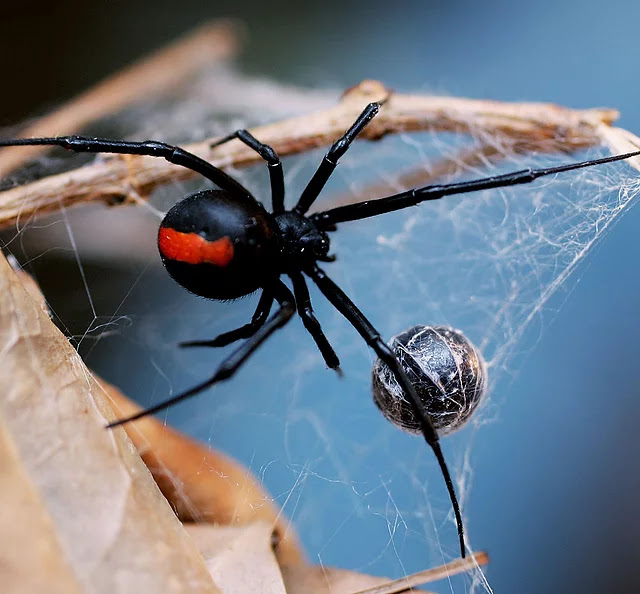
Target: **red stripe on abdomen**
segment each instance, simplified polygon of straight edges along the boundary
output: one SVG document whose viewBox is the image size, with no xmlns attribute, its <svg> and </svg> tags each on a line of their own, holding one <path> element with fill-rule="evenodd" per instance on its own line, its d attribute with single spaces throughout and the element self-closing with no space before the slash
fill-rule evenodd
<svg viewBox="0 0 640 594">
<path fill-rule="evenodd" d="M 210 242 L 196 233 L 183 233 L 168 227 L 160 227 L 158 238 L 159 249 L 162 255 L 171 260 L 193 264 L 209 263 L 221 267 L 227 266 L 234 258 L 234 247 L 228 236 Z"/>
</svg>

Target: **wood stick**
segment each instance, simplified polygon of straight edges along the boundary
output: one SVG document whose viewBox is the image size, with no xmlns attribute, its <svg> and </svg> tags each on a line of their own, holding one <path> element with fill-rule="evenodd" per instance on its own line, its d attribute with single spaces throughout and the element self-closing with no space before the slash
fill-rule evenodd
<svg viewBox="0 0 640 594">
<path fill-rule="evenodd" d="M 602 143 L 599 132 L 603 126 L 609 126 L 619 115 L 614 109 L 575 110 L 550 104 L 532 103 L 515 103 L 417 95 L 393 94 L 377 81 L 365 81 L 347 92 L 336 107 L 254 128 L 251 132 L 261 141 L 271 145 L 282 157 L 330 144 L 341 136 L 368 102 L 391 96 L 377 116 L 361 135 L 363 139 L 376 140 L 388 134 L 411 131 L 453 131 L 477 135 L 481 133 L 516 141 L 537 142 L 541 147 L 562 145 L 567 152 Z M 191 171 L 171 164 L 160 158 L 112 155 L 75 170 L 55 175 L 0 193 L 0 225 L 12 225 L 20 218 L 28 218 L 36 212 L 52 211 L 64 206 L 95 200 L 111 201 L 146 196 L 158 185 L 196 175 Z M 262 161 L 256 153 L 237 140 L 212 148 L 215 138 L 187 145 L 183 147 L 219 167 L 243 167 Z M 136 197 L 129 197 L 131 187 L 136 189 Z"/>
<path fill-rule="evenodd" d="M 465 559 L 460 558 L 454 561 L 437 567 L 422 571 L 413 574 L 386 584 L 360 591 L 354 594 L 395 594 L 409 590 L 411 588 L 445 578 L 449 576 L 468 571 L 477 566 L 487 564 L 489 559 L 487 554 L 483 552 L 478 552 Z"/>
<path fill-rule="evenodd" d="M 235 54 L 239 45 L 238 28 L 230 21 L 220 20 L 206 23 L 175 42 L 105 79 L 48 115 L 39 119 L 20 132 L 22 138 L 62 135 L 70 135 L 80 130 L 89 123 L 121 110 L 128 105 L 148 96 L 170 91 L 194 73 L 213 63 L 226 59 Z M 0 178 L 6 177 L 9 173 L 49 148 L 41 146 L 31 147 L 20 146 L 4 149 L 0 154 Z"/>
</svg>

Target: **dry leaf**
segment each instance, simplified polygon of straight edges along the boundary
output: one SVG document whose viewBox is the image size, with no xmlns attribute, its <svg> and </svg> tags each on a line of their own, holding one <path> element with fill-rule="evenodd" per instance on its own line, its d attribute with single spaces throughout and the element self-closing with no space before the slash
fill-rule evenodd
<svg viewBox="0 0 640 594">
<path fill-rule="evenodd" d="M 4 419 L 0 413 L 0 491 L 2 495 L 2 504 L 0 508 L 0 532 L 2 536 L 0 547 L 0 581 L 4 592 L 47 592 L 51 594 L 72 594 L 82 592 L 82 588 L 76 579 L 57 537 L 55 525 L 44 506 L 43 502 L 25 470 L 19 453 L 16 449 L 4 424 Z"/>
<path fill-rule="evenodd" d="M 274 594 L 287 594 L 279 567 L 271 546 L 272 524 L 268 522 L 257 521 L 244 526 L 209 526 L 202 524 L 194 524 L 186 526 L 188 531 L 200 549 L 211 575 L 223 594 L 243 594 L 247 593 Z"/>
<path fill-rule="evenodd" d="M 5 487 L 0 542 L 0 584 L 25 577 L 26 581 L 14 592 L 75 591 L 100 592 L 217 592 L 200 554 L 181 526 L 123 431 L 104 431 L 105 420 L 114 418 L 97 384 L 73 348 L 24 289 L 6 260 L 0 256 L 0 333 L 2 360 L 0 379 L 0 482 Z M 40 578 L 48 585 L 44 591 L 40 586 Z"/>
<path fill-rule="evenodd" d="M 261 521 L 271 526 L 271 531 L 277 530 L 278 543 L 277 554 L 280 563 L 289 565 L 301 562 L 304 558 L 295 533 L 282 513 L 249 470 L 230 458 L 168 427 L 153 417 L 146 417 L 124 426 L 163 493 L 182 521 L 240 525 Z M 139 411 L 140 407 L 129 400 L 116 388 L 103 382 L 118 416 L 127 416 Z"/>
</svg>

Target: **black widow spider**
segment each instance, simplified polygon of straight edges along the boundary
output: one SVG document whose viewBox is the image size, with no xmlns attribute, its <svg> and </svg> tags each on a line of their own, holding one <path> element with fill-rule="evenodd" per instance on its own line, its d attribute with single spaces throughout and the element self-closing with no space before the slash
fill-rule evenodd
<svg viewBox="0 0 640 594">
<path fill-rule="evenodd" d="M 640 151 L 548 168 L 530 169 L 463 182 L 417 188 L 386 197 L 339 207 L 307 216 L 307 212 L 322 190 L 341 157 L 358 135 L 376 115 L 384 102 L 373 102 L 366 107 L 353 124 L 330 148 L 293 209 L 285 211 L 283 167 L 276 152 L 244 130 L 239 130 L 212 145 L 216 146 L 236 138 L 255 151 L 266 161 L 270 178 L 273 213 L 269 213 L 239 182 L 203 159 L 178 147 L 155 141 L 136 142 L 77 136 L 4 140 L 0 146 L 29 145 L 53 145 L 77 152 L 133 154 L 160 157 L 201 174 L 221 189 L 204 190 L 186 197 L 169 210 L 159 228 L 158 245 L 162 260 L 169 274 L 186 289 L 203 297 L 220 300 L 236 299 L 262 289 L 258 305 L 249 323 L 210 340 L 186 342 L 181 345 L 221 347 L 243 338 L 247 340 L 226 358 L 211 377 L 190 389 L 136 414 L 110 423 L 107 428 L 116 427 L 164 409 L 232 376 L 257 348 L 275 331 L 285 325 L 297 310 L 329 368 L 339 371 L 339 360 L 314 315 L 304 275 L 308 276 L 331 303 L 357 331 L 392 373 L 406 395 L 424 438 L 435 454 L 445 481 L 455 515 L 462 558 L 465 554 L 464 531 L 458 501 L 431 416 L 396 356 L 362 312 L 319 266 L 317 262 L 331 262 L 329 232 L 335 231 L 337 224 L 375 216 L 455 194 L 527 183 L 539 177 L 620 160 L 639 155 Z M 293 294 L 280 278 L 283 273 L 290 276 Z M 268 317 L 274 300 L 281 306 L 272 317 Z"/>
</svg>

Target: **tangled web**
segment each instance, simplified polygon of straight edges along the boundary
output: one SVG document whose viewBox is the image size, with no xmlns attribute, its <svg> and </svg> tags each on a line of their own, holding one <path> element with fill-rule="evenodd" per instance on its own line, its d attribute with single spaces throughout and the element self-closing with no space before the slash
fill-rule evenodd
<svg viewBox="0 0 640 594">
<path fill-rule="evenodd" d="M 241 460 L 258 474 L 301 536 L 312 559 L 317 562 L 397 577 L 457 557 L 457 541 L 449 501 L 431 451 L 421 440 L 398 431 L 379 414 L 370 396 L 373 356 L 356 333 L 316 292 L 312 292 L 316 314 L 340 357 L 346 378 L 340 379 L 324 369 L 323 361 L 298 320 L 272 338 L 234 380 L 166 414 L 169 421 Z M 451 197 L 372 219 L 344 224 L 332 236 L 332 249 L 339 261 L 323 266 L 387 338 L 415 324 L 448 325 L 463 331 L 484 355 L 489 373 L 489 395 L 466 428 L 444 440 L 444 450 L 456 482 L 463 511 L 472 494 L 473 446 L 480 428 L 497 416 L 508 379 L 517 371 L 517 355 L 533 347 L 527 329 L 545 327 L 545 305 L 636 196 L 640 186 L 627 164 L 614 164 L 545 178 L 528 185 Z M 181 352 L 174 345 L 181 340 L 209 338 L 247 321 L 254 309 L 254 298 L 229 304 L 207 302 L 173 289 L 169 277 L 163 277 L 158 292 L 124 290 L 119 308 L 135 320 L 131 327 L 96 334 L 113 349 L 116 339 L 135 344 L 142 379 L 130 380 L 133 369 L 115 356 L 107 377 L 147 405 L 207 377 L 224 354 L 213 350 Z M 389 137 L 375 143 L 356 143 L 343 159 L 315 208 L 403 191 L 407 168 L 415 179 L 428 178 L 434 164 L 444 157 L 455 163 L 463 148 L 490 144 L 501 157 L 475 166 L 460 162 L 456 174 L 438 182 L 476 178 L 531 167 L 548 166 L 610 154 L 604 147 L 570 155 L 518 154 L 501 141 L 483 135 L 423 132 Z M 220 73 L 197 82 L 180 101 L 138 106 L 109 122 L 132 138 L 148 137 L 179 142 L 217 134 L 331 104 L 333 93 L 295 92 L 272 83 L 233 78 L 233 85 L 247 85 L 226 95 L 245 98 L 241 105 L 211 100 L 211 78 L 219 89 L 224 80 Z M 323 150 L 285 159 L 287 203 L 290 207 L 319 163 Z M 202 182 L 175 183 L 156 192 L 151 203 L 161 211 Z M 266 167 L 231 172 L 268 203 Z M 460 590 L 491 590 L 480 570 L 460 578 Z M 482 548 L 472 531 L 469 535 L 471 548 Z M 154 243 L 153 225 L 148 226 L 148 243 Z M 288 101 L 263 100 L 270 93 Z M 73 229 L 73 213 L 62 215 Z"/>
</svg>

